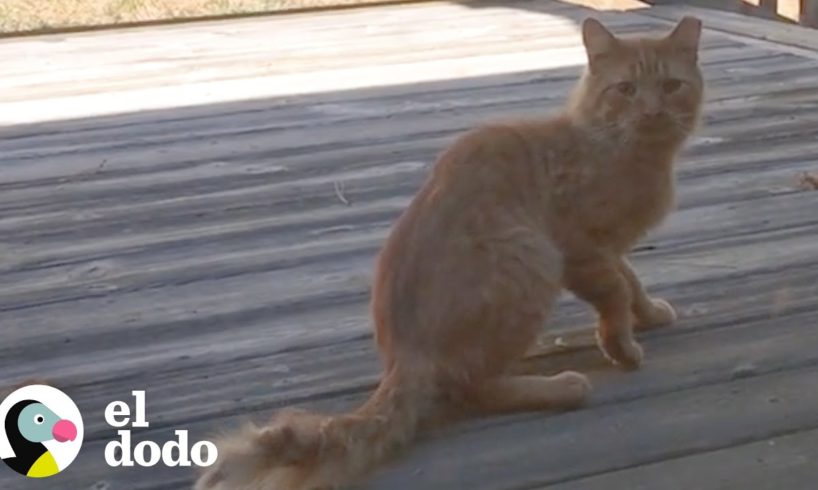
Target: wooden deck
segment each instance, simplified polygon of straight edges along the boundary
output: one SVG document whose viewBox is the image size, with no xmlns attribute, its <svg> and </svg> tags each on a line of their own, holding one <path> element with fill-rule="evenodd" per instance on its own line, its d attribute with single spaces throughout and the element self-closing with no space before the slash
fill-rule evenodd
<svg viewBox="0 0 818 490">
<path fill-rule="evenodd" d="M 590 11 L 555 1 L 513 1 L 498 3 L 431 3 L 143 29 L 0 41 L 0 385 L 10 385 L 32 376 L 49 378 L 74 398 L 84 413 L 87 442 L 71 469 L 48 481 L 26 481 L 0 467 L 0 488 L 7 490 L 172 490 L 188 488 L 194 473 L 183 469 L 109 469 L 101 452 L 116 432 L 104 423 L 103 407 L 137 389 L 147 389 L 149 429 L 134 432 L 136 439 L 167 440 L 175 429 L 190 429 L 193 441 L 288 404 L 340 412 L 365 399 L 379 374 L 366 311 L 372 260 L 390 225 L 418 187 L 436 153 L 457 133 L 478 122 L 507 115 L 548 113 L 560 103 L 584 62 L 576 25 Z M 679 211 L 632 256 L 650 291 L 672 300 L 682 316 L 677 326 L 642 336 L 648 360 L 641 371 L 626 375 L 606 366 L 593 348 L 546 357 L 542 369 L 576 368 L 590 372 L 596 388 L 589 407 L 560 415 L 534 414 L 474 421 L 430 436 L 367 485 L 374 490 L 691 490 L 740 489 L 815 490 L 818 471 L 818 192 L 798 183 L 800 173 L 818 170 L 818 32 L 698 9 L 706 22 L 703 61 L 709 86 L 706 123 L 679 163 Z M 620 33 L 665 28 L 685 11 L 666 7 L 597 14 Z M 553 321 L 569 344 L 583 337 L 593 319 L 586 307 L 566 296 Z"/>
</svg>

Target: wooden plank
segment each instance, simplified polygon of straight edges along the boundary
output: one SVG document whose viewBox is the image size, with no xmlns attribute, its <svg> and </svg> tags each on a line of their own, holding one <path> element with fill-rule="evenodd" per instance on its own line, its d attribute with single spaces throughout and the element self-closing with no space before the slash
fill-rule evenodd
<svg viewBox="0 0 818 490">
<path fill-rule="evenodd" d="M 472 5 L 458 6 L 430 3 L 425 11 L 386 8 L 380 29 L 368 28 L 359 13 L 348 12 L 339 18 L 340 25 L 364 29 L 364 36 L 345 36 L 339 27 L 328 28 L 324 23 L 298 16 L 277 23 L 275 43 L 255 42 L 268 19 L 242 23 L 240 28 L 198 26 L 185 33 L 187 42 L 181 45 L 162 41 L 165 34 L 171 39 L 178 35 L 177 28 L 159 32 L 147 47 L 136 31 L 112 34 L 111 45 L 129 47 L 112 53 L 111 49 L 88 51 L 99 34 L 76 36 L 65 42 L 53 43 L 26 41 L 13 45 L 31 57 L 49 56 L 53 68 L 47 73 L 39 73 L 26 64 L 16 67 L 6 64 L 4 70 L 23 70 L 18 76 L 4 76 L 0 84 L 11 84 L 3 92 L 9 106 L 2 113 L 15 115 L 6 123 L 65 117 L 92 106 L 102 111 L 122 111 L 174 105 L 213 102 L 213 94 L 229 97 L 271 96 L 299 90 L 308 92 L 340 88 L 343 79 L 349 88 L 360 86 L 360 80 L 385 81 L 403 80 L 409 82 L 422 71 L 426 77 L 459 71 L 476 70 L 475 62 L 497 68 L 525 62 L 533 68 L 549 63 L 576 63 L 582 59 L 581 49 L 567 50 L 563 56 L 534 57 L 539 44 L 556 42 L 555 36 L 569 40 L 578 48 L 576 25 L 585 11 L 545 2 L 515 2 L 504 8 Z M 602 17 L 620 31 L 627 32 L 658 25 L 653 19 L 602 13 Z M 38 93 L 43 90 L 51 91 L 48 99 L 26 108 L 14 103 L 15 99 Z M 411 37 L 410 26 L 415 25 L 422 14 L 428 35 Z M 405 37 L 418 47 L 412 53 L 402 53 L 396 49 Z M 380 68 L 352 74 L 351 67 L 363 64 Z M 208 56 L 200 56 L 204 46 L 215 38 L 219 40 L 218 48 L 208 48 Z M 165 86 L 147 93 L 142 89 L 148 84 Z M 548 39 L 538 35 L 545 27 L 553 33 Z M 338 55 L 351 50 L 357 51 L 354 58 Z M 317 30 L 316 36 L 305 36 L 305 28 Z M 403 69 L 386 70 L 398 60 Z M 324 71 L 305 78 L 302 72 Z M 322 84 L 325 79 L 333 80 L 335 87 Z M 110 91 L 126 92 L 117 97 L 111 96 Z M 647 25 L 634 24 L 634 19 L 642 19 Z M 473 60 L 458 60 L 465 55 L 472 56 Z M 175 87 L 184 81 L 184 91 Z M 104 85 L 109 93 L 99 94 Z M 157 55 L 165 49 L 165 59 Z M 491 15 L 492 23 L 484 22 Z"/>
<path fill-rule="evenodd" d="M 811 490 L 818 479 L 818 430 L 807 430 L 729 448 L 687 456 L 560 484 L 541 487 L 541 490 L 609 490 L 613 488 L 624 488 L 636 490 L 675 489 L 719 490 L 774 489 Z"/>
<path fill-rule="evenodd" d="M 232 96 L 236 100 L 302 91 L 339 90 L 344 77 L 348 87 L 365 86 L 421 75 L 427 78 L 476 69 L 473 57 L 485 60 L 495 71 L 509 65 L 501 60 L 510 56 L 518 62 L 525 58 L 533 66 L 555 63 L 571 63 L 583 53 L 573 47 L 562 59 L 556 56 L 535 58 L 533 50 L 513 49 L 513 43 L 500 42 L 516 36 L 535 44 L 546 42 L 540 34 L 545 27 L 558 36 L 576 37 L 575 17 L 581 9 L 552 2 L 520 2 L 519 7 L 536 4 L 536 12 L 491 5 L 454 5 L 438 2 L 419 8 L 415 6 L 385 7 L 376 28 L 371 28 L 367 14 L 351 11 L 328 17 L 299 15 L 292 17 L 248 20 L 235 27 L 221 24 L 202 25 L 184 31 L 185 43 L 177 43 L 179 27 L 152 31 L 152 41 L 147 44 L 139 29 L 109 34 L 108 44 L 118 47 L 115 51 L 99 46 L 99 33 L 57 38 L 57 44 L 35 39 L 17 42 L 0 42 L 0 54 L 3 58 L 22 59 L 3 49 L 8 45 L 32 58 L 49 57 L 52 64 L 49 72 L 43 73 L 24 63 L 19 69 L 28 74 L 21 77 L 1 77 L 15 89 L 2 91 L 8 101 L 1 112 L 11 118 L 7 123 L 69 117 L 73 114 L 87 114 L 90 105 L 108 113 L 118 106 L 120 112 L 178 105 L 187 99 L 188 104 L 228 100 Z M 49 97 L 40 110 L 30 105 L 26 111 L 14 103 L 17 91 L 47 83 L 46 90 L 60 87 L 59 81 L 85 82 L 73 91 L 93 90 L 93 80 L 109 77 L 114 71 L 121 82 L 108 80 L 109 89 L 141 79 L 142 86 L 133 89 L 129 97 L 115 97 L 110 94 L 76 94 L 72 97 Z M 166 77 L 163 89 L 159 94 L 149 78 Z M 423 36 L 412 32 L 412 27 L 420 22 L 430 27 Z M 239 67 L 238 77 L 224 81 L 218 79 Z M 356 75 L 349 72 L 350 68 L 363 65 L 372 67 Z M 418 48 L 405 54 L 400 48 L 408 41 Z M 291 74 L 278 82 L 269 78 L 274 73 Z M 348 31 L 357 29 L 364 35 L 349 36 Z M 339 50 L 346 53 L 355 52 L 356 56 L 339 56 Z M 438 59 L 439 70 L 427 63 Z M 396 63 L 405 68 L 382 69 Z M 270 31 L 275 33 L 275 42 L 269 42 Z M 186 86 L 184 90 L 173 90 L 180 83 Z M 491 53 L 495 45 L 504 53 Z M 88 104 L 99 99 L 106 101 L 100 104 Z M 333 79 L 332 86 L 321 79 Z M 143 92 L 153 85 L 150 95 Z M 200 56 L 206 49 L 209 56 Z"/>
<path fill-rule="evenodd" d="M 652 357 L 645 370 L 627 376 L 609 369 L 596 370 L 593 375 L 598 388 L 590 408 L 578 414 L 538 415 L 489 420 L 458 426 L 440 435 L 415 452 L 415 460 L 409 459 L 388 471 L 387 479 L 373 488 L 392 488 L 393 479 L 408 479 L 400 489 L 421 479 L 429 488 L 451 488 L 451 479 L 428 472 L 440 467 L 419 457 L 434 456 L 454 444 L 462 448 L 449 454 L 452 471 L 463 469 L 462 477 L 468 478 L 474 451 L 463 447 L 482 447 L 473 443 L 486 438 L 498 441 L 497 449 L 488 452 L 498 458 L 490 465 L 502 478 L 508 478 L 521 464 L 531 472 L 532 458 L 519 458 L 517 444 L 559 444 L 567 438 L 579 437 L 557 461 L 544 461 L 539 476 L 556 476 L 590 467 L 615 463 L 604 458 L 592 459 L 591 463 L 563 464 L 598 429 L 598 437 L 626 424 L 618 421 L 623 415 L 646 423 L 661 423 L 661 438 L 636 451 L 644 457 L 647 451 L 654 457 L 684 449 L 684 444 L 666 444 L 665 438 L 681 434 L 699 440 L 707 433 L 713 438 L 705 441 L 723 441 L 724 429 L 714 431 L 709 425 L 734 412 L 731 405 L 755 407 L 745 414 L 754 417 L 750 433 L 739 433 L 736 419 L 728 430 L 736 437 L 750 437 L 769 429 L 768 418 L 779 416 L 773 425 L 783 431 L 803 423 L 805 414 L 814 418 L 809 408 L 815 401 L 799 392 L 795 400 L 776 391 L 797 377 L 799 386 L 814 378 L 815 372 L 801 374 L 800 367 L 818 361 L 810 348 L 816 331 L 810 327 L 817 319 L 813 310 L 806 313 L 782 313 L 780 316 L 749 321 L 734 317 L 736 321 L 703 329 L 694 336 L 662 335 L 645 340 Z M 290 402 L 314 407 L 334 407 L 334 411 L 358 403 L 370 388 L 378 370 L 371 343 L 323 345 L 309 351 L 282 353 L 263 357 L 245 356 L 239 352 L 203 356 L 195 347 L 184 352 L 193 359 L 174 363 L 183 369 L 134 371 L 140 375 L 125 377 L 110 372 L 108 379 L 68 376 L 63 381 L 83 404 L 85 413 L 101 413 L 107 400 L 123 396 L 123 382 L 150 385 L 148 405 L 153 428 L 135 434 L 140 439 L 164 439 L 172 427 L 184 425 L 193 429 L 192 437 L 205 437 L 217 425 L 232 424 L 246 415 L 263 416 L 271 407 Z M 135 479 L 132 472 L 113 471 L 94 463 L 111 434 L 100 418 L 88 418 L 88 445 L 75 471 L 64 476 L 79 489 L 104 479 L 119 488 L 133 488 L 133 481 L 163 481 L 179 471 L 156 468 L 151 479 Z M 777 408 L 752 403 L 750 398 L 777 397 L 775 404 L 792 404 L 784 414 Z M 628 437 L 651 438 L 653 426 Z M 577 358 L 564 359 L 562 365 L 577 368 Z M 793 396 L 801 389 L 803 393 L 812 393 L 808 388 L 786 388 Z M 501 442 L 516 433 L 517 443 L 510 445 Z M 806 347 L 794 353 L 792 339 Z M 207 363 L 209 375 L 203 376 L 201 363 Z M 528 436 L 521 437 L 517 430 L 528 427 Z M 704 346 L 718 346 L 719 355 Z M 487 488 L 509 488 L 491 480 L 495 485 Z M 675 418 L 673 413 L 689 415 Z M 725 401 L 736 396 L 741 400 Z M 215 393 L 212 386 L 222 387 Z"/>
<path fill-rule="evenodd" d="M 7 272 L 18 278 L 18 282 L 0 294 L 0 309 L 11 310 L 52 302 L 73 300 L 96 296 L 95 285 L 104 284 L 106 294 L 121 294 L 158 285 L 183 284 L 221 275 L 228 276 L 273 270 L 306 263 L 332 251 L 347 255 L 373 252 L 388 231 L 392 221 L 408 201 L 408 197 L 379 212 L 377 224 L 364 224 L 373 217 L 371 212 L 340 221 L 346 227 L 329 234 L 317 233 L 308 220 L 296 228 L 287 224 L 276 226 L 276 219 L 265 227 L 257 221 L 240 226 L 234 238 L 216 249 L 210 245 L 211 254 L 205 263 L 200 257 L 185 258 L 182 254 L 186 244 L 206 238 L 225 239 L 227 230 L 211 225 L 168 235 L 144 233 L 143 237 L 107 239 L 114 222 L 87 235 L 103 234 L 91 244 L 73 245 L 65 242 L 76 238 L 71 229 L 52 245 L 46 240 L 41 246 L 45 253 L 28 255 L 9 262 Z M 792 227 L 814 225 L 815 221 L 804 216 L 802 206 L 810 206 L 818 197 L 810 193 L 796 193 L 797 182 L 793 173 L 791 194 L 754 199 L 739 203 L 731 202 L 680 210 L 671 217 L 668 226 L 672 231 L 656 236 L 652 243 L 679 254 L 684 252 L 685 237 L 694 237 L 698 244 L 718 238 L 725 240 L 733 236 L 779 232 Z M 255 236 L 262 238 L 262 233 L 282 233 L 291 237 L 276 247 L 265 246 L 263 239 L 259 247 L 246 247 L 239 253 L 232 251 L 237 239 L 245 241 Z M 35 273 L 40 268 L 49 269 L 50 277 L 62 277 L 63 272 L 76 271 L 68 281 L 53 282 Z M 93 273 L 81 274 L 82 264 L 94 264 Z M 340 282 L 351 281 L 363 271 L 355 270 Z M 752 260 L 747 255 L 736 259 L 735 267 L 742 267 L 742 260 Z M 26 271 L 35 271 L 33 282 L 25 279 Z M 308 279 L 303 286 L 309 289 L 315 286 Z M 162 247 L 146 248 L 151 242 Z M 325 282 L 319 274 L 313 281 Z M 329 217 L 318 215 L 326 224 Z M 140 254 L 135 257 L 129 252 L 135 250 Z M 117 260 L 104 260 L 113 255 Z M 120 250 L 114 255 L 113 248 Z"/>
<path fill-rule="evenodd" d="M 747 16 L 735 13 L 697 7 L 656 6 L 650 9 L 639 11 L 639 14 L 674 22 L 682 16 L 687 14 L 700 16 L 705 22 L 705 28 L 728 35 L 737 40 L 768 46 L 813 58 L 818 57 L 818 37 L 812 29 L 802 26 L 785 24 L 781 22 Z"/>
<path fill-rule="evenodd" d="M 17 137 L 0 144 L 11 166 L 0 178 L 20 181 L 25 175 L 73 176 L 69 180 L 57 182 L 60 193 L 55 196 L 38 186 L 24 192 L 38 192 L 57 208 L 66 199 L 77 202 L 71 190 L 89 180 L 89 187 L 100 189 L 109 178 L 112 185 L 123 185 L 115 179 L 117 175 L 147 189 L 154 188 L 158 179 L 168 182 L 187 178 L 212 179 L 230 173 L 242 175 L 242 179 L 231 179 L 237 183 L 256 181 L 266 172 L 289 176 L 294 169 L 290 163 L 306 145 L 291 137 L 310 126 L 317 128 L 331 125 L 334 130 L 315 133 L 326 148 L 311 147 L 312 152 L 338 153 L 354 145 L 369 147 L 406 140 L 413 131 L 411 142 L 419 146 L 418 136 L 427 135 L 430 140 L 450 135 L 482 120 L 518 114 L 531 115 L 553 110 L 574 82 L 575 70 L 557 70 L 553 77 L 526 82 L 531 78 L 496 77 L 496 84 L 484 90 L 467 89 L 471 82 L 452 83 L 437 96 L 408 94 L 402 97 L 371 98 L 366 102 L 319 104 L 295 110 L 290 106 L 260 110 L 251 104 L 242 112 L 224 115 L 216 111 L 210 117 L 184 118 L 184 112 L 172 111 L 176 118 L 165 123 L 130 125 L 111 120 L 91 131 L 67 123 L 54 126 L 53 130 L 39 127 L 33 130 L 18 130 Z M 785 66 L 793 60 L 785 59 L 763 63 L 732 73 L 714 66 L 710 99 L 722 106 L 707 114 L 715 125 L 721 113 L 733 118 L 730 108 L 743 106 L 748 118 L 744 122 L 758 127 L 768 123 L 763 119 L 750 119 L 747 107 L 779 107 L 781 97 L 788 97 L 787 106 L 809 104 L 808 91 L 800 96 L 793 90 L 815 84 L 815 64 L 797 65 L 790 71 Z M 400 116 L 406 125 L 404 134 L 391 125 L 376 124 Z M 23 203 L 20 194 L 11 190 L 0 197 L 19 206 Z M 783 90 L 779 80 L 769 75 L 777 70 L 790 78 L 791 84 Z M 128 193 L 129 199 L 154 198 L 154 193 Z M 511 91 L 501 84 L 516 81 L 523 83 Z M 207 149 L 208 159 L 197 159 L 204 144 Z M 261 158 L 277 158 L 266 166 L 258 164 Z M 768 90 L 766 98 L 752 95 L 761 89 Z M 153 166 L 158 171 L 151 175 L 142 169 Z M 435 112 L 445 116 L 429 119 L 429 114 Z M 123 137 L 124 129 L 138 141 Z M 76 144 L 78 136 L 85 139 L 85 145 Z M 61 158 L 59 166 L 52 163 L 55 157 Z M 289 125 L 269 121 L 291 121 Z M 773 97 L 777 90 L 782 92 L 778 99 Z M 779 118 L 786 119 L 790 114 L 783 114 Z M 121 203 L 121 192 L 115 196 Z"/>
<path fill-rule="evenodd" d="M 575 412 L 554 417 L 537 415 L 462 434 L 447 433 L 447 438 L 437 439 L 424 445 L 410 457 L 374 481 L 372 488 L 450 488 L 501 489 L 535 488 L 589 474 L 594 474 L 708 450 L 761 440 L 818 425 L 814 395 L 807 393 L 817 371 L 813 368 L 684 390 L 643 400 Z M 485 441 L 491 441 L 491 447 L 485 447 Z"/>
</svg>

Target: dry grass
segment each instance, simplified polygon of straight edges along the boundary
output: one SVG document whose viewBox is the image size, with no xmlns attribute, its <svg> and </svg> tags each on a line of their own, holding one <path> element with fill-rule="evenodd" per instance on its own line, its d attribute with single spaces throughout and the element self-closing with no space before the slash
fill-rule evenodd
<svg viewBox="0 0 818 490">
<path fill-rule="evenodd" d="M 103 25 L 185 18 L 288 10 L 296 8 L 373 3 L 379 0 L 0 0 L 0 33 L 6 33 L 83 26 Z"/>
</svg>

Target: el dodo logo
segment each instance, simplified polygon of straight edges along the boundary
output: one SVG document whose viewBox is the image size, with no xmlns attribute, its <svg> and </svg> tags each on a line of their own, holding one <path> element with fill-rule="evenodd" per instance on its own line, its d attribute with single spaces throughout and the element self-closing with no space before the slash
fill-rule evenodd
<svg viewBox="0 0 818 490">
<path fill-rule="evenodd" d="M 43 478 L 55 475 L 66 469 L 78 455 L 83 439 L 83 420 L 77 407 L 67 395 L 55 388 L 43 385 L 32 385 L 17 389 L 0 404 L 0 418 L 3 422 L 0 433 L 0 456 L 7 465 L 20 474 L 33 478 Z M 175 439 L 161 444 L 145 439 L 132 447 L 131 430 L 125 427 L 148 428 L 149 424 L 146 418 L 146 391 L 131 391 L 134 398 L 134 412 L 125 401 L 114 401 L 107 405 L 104 415 L 108 425 L 117 429 L 118 440 L 111 441 L 106 445 L 104 454 L 106 463 L 112 467 L 130 466 L 153 467 L 161 461 L 165 466 L 209 466 L 215 463 L 218 453 L 216 446 L 210 441 L 199 441 L 189 446 L 188 430 L 174 430 Z"/>
<path fill-rule="evenodd" d="M 136 465 L 143 467 L 153 467 L 161 460 L 163 464 L 170 467 L 194 465 L 204 467 L 214 464 L 218 456 L 217 447 L 210 441 L 199 441 L 189 447 L 188 430 L 175 430 L 176 440 L 168 441 L 162 445 L 150 440 L 141 441 L 132 448 L 131 430 L 124 428 L 129 425 L 133 428 L 148 428 L 150 425 L 146 418 L 146 391 L 133 391 L 135 410 L 132 417 L 131 409 L 125 401 L 114 401 L 107 406 L 105 412 L 105 420 L 111 426 L 118 429 L 119 440 L 109 442 L 105 449 L 105 461 L 111 467 L 123 466 L 128 467 Z"/>
<path fill-rule="evenodd" d="M 70 465 L 79 453 L 83 438 L 83 422 L 79 410 L 70 398 L 58 389 L 43 385 L 29 385 L 15 391 L 0 404 L 0 419 L 2 423 L 0 430 L 0 456 L 7 465 L 20 474 L 33 478 L 45 478 L 58 474 Z"/>
</svg>

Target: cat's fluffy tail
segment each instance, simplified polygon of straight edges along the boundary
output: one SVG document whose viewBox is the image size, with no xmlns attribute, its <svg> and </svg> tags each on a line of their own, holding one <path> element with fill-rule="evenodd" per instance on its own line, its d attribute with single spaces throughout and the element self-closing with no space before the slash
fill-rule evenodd
<svg viewBox="0 0 818 490">
<path fill-rule="evenodd" d="M 339 489 L 362 478 L 414 440 L 421 422 L 430 416 L 433 409 L 435 383 L 426 376 L 419 376 L 415 370 L 408 377 L 394 370 L 383 377 L 377 389 L 366 403 L 354 413 L 335 416 L 327 416 L 298 411 L 288 411 L 277 415 L 269 425 L 259 428 L 252 425 L 220 442 L 218 462 L 202 476 L 195 486 L 196 490 L 316 490 Z"/>
</svg>

